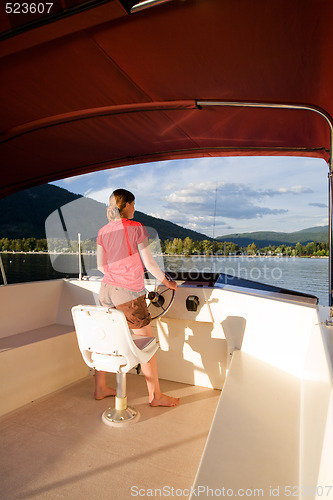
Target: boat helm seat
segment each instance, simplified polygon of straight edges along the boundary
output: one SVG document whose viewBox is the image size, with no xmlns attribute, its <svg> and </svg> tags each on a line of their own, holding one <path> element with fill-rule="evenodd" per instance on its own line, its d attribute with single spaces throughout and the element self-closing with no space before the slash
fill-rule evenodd
<svg viewBox="0 0 333 500">
<path fill-rule="evenodd" d="M 102 416 L 102 420 L 107 424 L 116 426 L 139 419 L 139 414 L 135 409 L 127 406 L 126 383 L 126 373 L 139 364 L 148 362 L 155 353 L 159 347 L 154 337 L 135 336 L 131 334 L 124 313 L 116 309 L 99 306 L 85 305 L 80 305 L 72 307 L 72 313 L 79 347 L 85 363 L 91 368 L 101 371 L 116 373 L 117 381 L 117 393 L 115 399 L 115 407 L 107 409 Z"/>
</svg>

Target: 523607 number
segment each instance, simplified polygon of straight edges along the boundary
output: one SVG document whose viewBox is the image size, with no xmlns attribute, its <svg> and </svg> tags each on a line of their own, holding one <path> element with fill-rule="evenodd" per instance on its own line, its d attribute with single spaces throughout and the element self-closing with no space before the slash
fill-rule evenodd
<svg viewBox="0 0 333 500">
<path fill-rule="evenodd" d="M 41 14 L 45 13 L 49 14 L 54 4 L 49 2 L 45 3 L 41 2 L 37 3 L 20 3 L 16 2 L 14 3 L 5 3 L 5 9 L 7 14 L 27 14 L 25 13 L 34 14 L 36 13 Z"/>
<path fill-rule="evenodd" d="M 332 491 L 332 485 L 328 485 L 322 486 L 319 485 L 315 486 L 284 486 L 284 496 L 287 497 L 297 497 L 297 498 L 310 496 L 312 498 L 317 497 L 315 498 L 322 497 L 329 497 Z"/>
</svg>

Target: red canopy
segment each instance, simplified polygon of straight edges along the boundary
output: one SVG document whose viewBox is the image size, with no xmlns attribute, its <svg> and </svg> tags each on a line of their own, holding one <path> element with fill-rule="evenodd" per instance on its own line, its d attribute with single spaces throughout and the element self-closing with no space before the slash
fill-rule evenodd
<svg viewBox="0 0 333 500">
<path fill-rule="evenodd" d="M 330 130 L 326 119 L 316 112 L 302 109 L 288 109 L 209 105 L 213 101 L 233 103 L 266 103 L 310 106 L 323 111 L 329 120 L 333 113 L 333 0 L 254 0 L 175 0 L 138 12 L 129 13 L 130 0 L 110 0 L 88 10 L 83 10 L 58 20 L 44 15 L 42 21 L 54 19 L 50 23 L 10 36 L 16 18 L 10 14 L 0 19 L 0 29 L 5 34 L 0 46 L 1 68 L 1 121 L 0 152 L 2 172 L 0 197 L 43 182 L 115 166 L 175 158 L 238 155 L 282 155 L 313 156 L 329 159 Z M 55 3 L 75 7 L 82 2 L 68 1 Z M 16 26 L 28 19 L 22 15 Z"/>
</svg>

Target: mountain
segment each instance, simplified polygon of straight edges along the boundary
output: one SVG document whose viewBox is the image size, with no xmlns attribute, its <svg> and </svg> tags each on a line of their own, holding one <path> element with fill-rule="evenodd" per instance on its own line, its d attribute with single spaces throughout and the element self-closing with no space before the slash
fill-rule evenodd
<svg viewBox="0 0 333 500">
<path fill-rule="evenodd" d="M 294 245 L 299 242 L 303 245 L 313 241 L 320 242 L 328 242 L 328 226 L 319 226 L 288 233 L 282 232 L 264 231 L 230 234 L 215 238 L 219 241 L 233 242 L 237 244 L 241 247 L 247 246 L 253 243 L 260 248 L 271 245 L 275 245 L 278 246 L 282 244 L 290 245 Z"/>
<path fill-rule="evenodd" d="M 45 221 L 48 216 L 60 207 L 80 198 L 82 196 L 52 185 L 46 184 L 19 192 L 0 200 L 0 238 L 6 238 L 13 239 L 33 237 L 40 239 L 45 238 Z"/>
<path fill-rule="evenodd" d="M 47 237 L 64 237 L 64 230 L 70 239 L 75 239 L 79 231 L 82 239 L 96 237 L 98 229 L 107 222 L 106 213 L 106 205 L 50 184 L 45 184 L 12 195 L 0 200 L 0 238 L 16 239 L 33 237 L 40 239 Z M 207 239 L 206 235 L 187 229 L 168 221 L 150 216 L 136 210 L 134 219 L 146 225 L 150 234 L 158 233 L 159 238 L 163 240 L 177 238 L 183 239 L 189 237 L 194 240 L 200 241 Z"/>
</svg>

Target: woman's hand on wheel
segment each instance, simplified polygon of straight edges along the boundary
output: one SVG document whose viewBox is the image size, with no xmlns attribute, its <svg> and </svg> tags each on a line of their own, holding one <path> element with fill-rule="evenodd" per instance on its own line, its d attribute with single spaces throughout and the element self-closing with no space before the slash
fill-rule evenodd
<svg viewBox="0 0 333 500">
<path fill-rule="evenodd" d="M 175 290 L 177 289 L 177 284 L 176 282 L 172 280 L 167 280 L 169 279 L 165 278 L 162 283 L 164 285 L 170 289 Z"/>
</svg>

